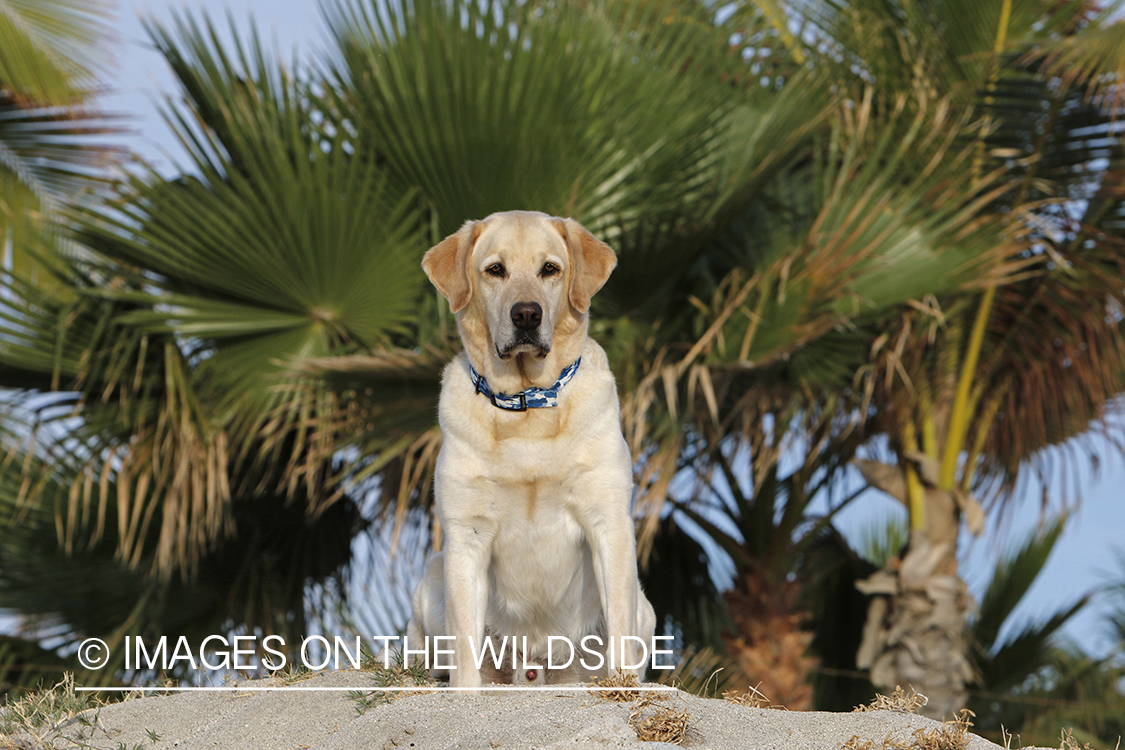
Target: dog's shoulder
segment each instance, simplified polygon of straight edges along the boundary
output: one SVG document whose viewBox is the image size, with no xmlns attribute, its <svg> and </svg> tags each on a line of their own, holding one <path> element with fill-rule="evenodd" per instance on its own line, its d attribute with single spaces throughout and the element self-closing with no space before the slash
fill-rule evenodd
<svg viewBox="0 0 1125 750">
<path fill-rule="evenodd" d="M 603 373 L 607 373 L 612 377 L 608 356 L 602 346 L 594 339 L 588 336 L 585 341 L 582 357 L 582 366 Z"/>
<path fill-rule="evenodd" d="M 453 358 L 444 368 L 439 399 L 439 419 L 443 432 L 453 431 L 472 435 L 482 427 L 479 406 L 474 399 L 479 398 L 472 380 L 469 357 L 463 350 Z"/>
<path fill-rule="evenodd" d="M 442 376 L 442 391 L 467 387 L 468 391 L 474 391 L 471 375 L 469 358 L 467 352 L 462 350 L 445 366 Z"/>
<path fill-rule="evenodd" d="M 581 396 L 577 399 L 584 407 L 600 410 L 612 407 L 615 411 L 617 407 L 617 393 L 615 376 L 611 370 L 607 354 L 600 344 L 591 338 L 587 338 L 583 350 L 581 363 L 578 373 L 582 378 L 575 378 L 576 392 L 581 392 Z"/>
</svg>

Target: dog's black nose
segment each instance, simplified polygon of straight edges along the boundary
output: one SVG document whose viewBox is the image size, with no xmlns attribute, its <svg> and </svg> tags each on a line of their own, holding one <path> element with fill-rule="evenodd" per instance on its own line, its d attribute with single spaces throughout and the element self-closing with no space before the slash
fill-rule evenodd
<svg viewBox="0 0 1125 750">
<path fill-rule="evenodd" d="M 510 313 L 512 321 L 516 328 L 521 330 L 528 331 L 538 328 L 542 319 L 542 309 L 539 303 L 532 302 L 518 302 L 512 306 Z"/>
</svg>

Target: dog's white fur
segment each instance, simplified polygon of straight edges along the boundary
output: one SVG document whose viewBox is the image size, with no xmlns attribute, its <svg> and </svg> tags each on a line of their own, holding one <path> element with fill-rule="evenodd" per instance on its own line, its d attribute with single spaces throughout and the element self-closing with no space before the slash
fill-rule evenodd
<svg viewBox="0 0 1125 750">
<path fill-rule="evenodd" d="M 638 636 L 651 645 L 656 615 L 638 583 L 633 522 L 630 513 L 632 482 L 630 454 L 621 432 L 616 387 L 604 350 L 587 336 L 589 300 L 604 283 L 617 262 L 613 251 L 576 222 L 535 212 L 506 212 L 471 222 L 427 252 L 422 264 L 431 281 L 450 302 L 465 348 L 445 369 L 439 407 L 443 441 L 436 468 L 435 487 L 437 510 L 445 537 L 444 552 L 433 557 L 413 597 L 414 614 L 407 633 L 414 650 L 424 636 L 453 635 L 452 687 L 478 687 L 483 679 L 471 656 L 470 639 L 478 652 L 484 636 L 527 638 L 526 659 L 542 665 L 549 636 L 564 636 L 577 646 L 585 635 L 597 634 L 620 645 L 622 636 Z M 503 411 L 473 389 L 469 364 L 485 377 L 492 392 L 515 394 L 531 387 L 549 388 L 580 355 L 583 361 L 571 381 L 559 392 L 558 407 Z M 485 679 L 506 682 L 557 682 L 612 671 L 639 661 L 635 650 L 615 647 L 612 661 L 596 672 L 556 670 L 488 672 Z M 512 305 L 538 302 L 543 319 L 537 331 L 524 331 L 513 324 Z"/>
</svg>

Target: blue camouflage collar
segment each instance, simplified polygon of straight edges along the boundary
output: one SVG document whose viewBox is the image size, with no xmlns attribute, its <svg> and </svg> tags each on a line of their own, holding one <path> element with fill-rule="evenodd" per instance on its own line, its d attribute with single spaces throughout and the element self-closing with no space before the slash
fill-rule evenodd
<svg viewBox="0 0 1125 750">
<path fill-rule="evenodd" d="M 558 393 L 573 377 L 581 362 L 581 356 L 576 361 L 564 369 L 553 386 L 545 389 L 536 387 L 530 388 L 520 393 L 511 395 L 507 394 L 493 393 L 490 389 L 485 378 L 470 365 L 471 378 L 476 391 L 488 397 L 493 405 L 501 409 L 512 411 L 525 411 L 531 408 L 557 407 L 558 403 Z"/>
</svg>

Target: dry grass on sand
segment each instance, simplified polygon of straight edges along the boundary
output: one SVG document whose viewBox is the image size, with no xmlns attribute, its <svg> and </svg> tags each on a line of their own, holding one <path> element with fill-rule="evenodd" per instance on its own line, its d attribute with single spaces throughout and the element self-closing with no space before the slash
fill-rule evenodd
<svg viewBox="0 0 1125 750">
<path fill-rule="evenodd" d="M 591 681 L 593 686 L 601 688 L 622 688 L 618 690 L 604 690 L 592 691 L 600 700 L 631 704 L 629 722 L 640 740 L 682 744 L 687 735 L 689 712 L 661 704 L 669 699 L 663 692 L 642 690 L 637 677 L 631 674 L 617 673 Z"/>
<path fill-rule="evenodd" d="M 756 708 L 775 709 L 788 710 L 783 706 L 775 704 L 763 693 L 759 690 L 760 682 L 758 686 L 749 687 L 745 692 L 740 692 L 736 690 L 725 690 L 721 698 L 734 704 Z"/>
<path fill-rule="evenodd" d="M 82 747 L 80 743 L 106 732 L 99 722 L 100 713 L 105 704 L 88 693 L 75 693 L 73 674 L 67 673 L 60 682 L 52 687 L 28 692 L 18 699 L 0 707 L 0 750 L 36 750 L 60 747 Z M 134 697 L 140 695 L 131 693 L 126 697 Z"/>
<path fill-rule="evenodd" d="M 348 695 L 355 705 L 356 712 L 362 715 L 372 706 L 397 700 L 405 696 L 425 694 L 432 691 L 423 689 L 439 685 L 430 675 L 423 663 L 406 664 L 402 653 L 396 653 L 393 660 L 388 657 L 385 661 L 372 653 L 365 651 L 361 663 L 361 670 L 369 675 L 377 688 L 398 687 L 420 687 L 418 691 L 389 691 L 376 689 L 372 691 L 352 691 Z"/>
<path fill-rule="evenodd" d="M 842 745 L 841 750 L 968 750 L 970 736 L 969 730 L 973 725 L 971 719 L 975 714 L 963 708 L 958 717 L 937 727 L 926 727 L 915 730 L 909 740 L 895 739 L 889 736 L 878 742 L 855 735 Z M 927 703 L 927 697 L 911 689 L 908 693 L 897 685 L 895 691 L 889 696 L 878 694 L 870 704 L 856 707 L 853 712 L 887 711 L 902 713 L 913 713 Z"/>
<path fill-rule="evenodd" d="M 865 706 L 858 706 L 853 709 L 854 712 L 877 711 L 890 711 L 910 713 L 914 713 L 928 703 L 928 698 L 912 689 L 908 693 L 897 685 L 894 691 L 889 697 L 878 693 L 871 703 Z"/>
</svg>

